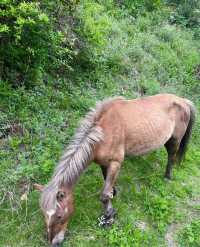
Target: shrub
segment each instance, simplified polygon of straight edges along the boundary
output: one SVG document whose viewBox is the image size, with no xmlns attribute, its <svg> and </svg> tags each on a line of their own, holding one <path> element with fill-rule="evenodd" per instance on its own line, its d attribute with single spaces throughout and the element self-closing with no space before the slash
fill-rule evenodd
<svg viewBox="0 0 200 247">
<path fill-rule="evenodd" d="M 200 23 L 200 4 L 199 0 L 187 0 L 183 1 L 175 1 L 176 6 L 177 5 L 176 11 L 171 15 L 171 21 L 191 27 L 198 27 Z M 170 3 L 173 3 L 174 1 L 170 1 Z"/>
<path fill-rule="evenodd" d="M 1 14 L 0 33 L 1 37 L 0 58 L 1 56 L 0 66 L 1 72 L 0 79 L 12 82 L 12 84 L 17 85 L 24 83 L 27 85 L 35 82 L 41 78 L 44 71 L 49 71 L 56 70 L 62 66 L 66 69 L 69 69 L 69 62 L 71 58 L 71 52 L 70 47 L 64 35 L 61 31 L 55 31 L 53 28 L 52 22 L 47 13 L 43 12 L 39 2 L 13 1 L 14 0 L 3 0 L 0 5 L 1 9 Z"/>
<path fill-rule="evenodd" d="M 135 16 L 137 16 L 139 14 L 143 14 L 147 11 L 152 11 L 159 8 L 161 5 L 161 0 L 141 0 L 143 1 L 137 0 L 134 1 L 130 0 L 126 0 L 120 3 L 124 9 L 125 7 L 125 9 L 129 11 L 127 12 Z"/>
<path fill-rule="evenodd" d="M 180 241 L 181 246 L 185 246 L 196 247 L 200 246 L 200 234 L 199 236 L 200 228 L 200 220 L 193 220 L 192 222 L 185 227 L 182 231 L 180 235 Z"/>
<path fill-rule="evenodd" d="M 137 247 L 142 246 L 146 246 L 152 241 L 154 237 L 148 235 L 150 234 L 144 230 L 140 229 L 132 224 L 127 224 L 122 227 L 118 227 L 114 226 L 106 235 L 105 237 L 107 241 L 108 246 L 122 247 L 123 246 L 133 246 Z"/>
<path fill-rule="evenodd" d="M 153 197 L 148 201 L 145 202 L 146 212 L 148 212 L 151 217 L 152 217 L 153 221 L 157 223 L 159 226 L 161 230 L 162 228 L 165 224 L 170 222 L 172 214 L 171 210 L 172 206 L 172 203 L 168 200 L 163 197 L 158 196 L 154 196 L 156 197 Z"/>
</svg>

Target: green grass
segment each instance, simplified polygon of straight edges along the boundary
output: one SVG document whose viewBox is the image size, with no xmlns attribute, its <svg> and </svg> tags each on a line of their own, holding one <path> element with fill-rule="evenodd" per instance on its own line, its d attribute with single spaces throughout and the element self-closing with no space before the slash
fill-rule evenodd
<svg viewBox="0 0 200 247">
<path fill-rule="evenodd" d="M 97 100 L 116 95 L 122 95 L 128 98 L 164 92 L 169 92 L 192 99 L 199 110 L 199 80 L 196 73 L 197 66 L 200 62 L 199 51 L 199 40 L 195 39 L 193 30 L 169 23 L 170 9 L 164 8 L 151 13 L 146 13 L 134 18 L 111 2 L 94 4 L 90 1 L 80 1 L 74 15 L 78 20 L 76 30 L 84 48 L 77 56 L 74 72 L 64 79 L 60 76 L 57 80 L 47 77 L 48 83 L 40 83 L 31 89 L 19 88 L 13 89 L 6 83 L 0 83 L 0 136 L 6 135 L 0 141 L 0 246 L 33 247 L 48 246 L 45 236 L 45 227 L 43 217 L 39 209 L 39 194 L 31 188 L 34 182 L 46 184 L 49 180 L 56 164 L 64 148 L 69 142 L 79 121 Z M 188 247 L 199 246 L 200 169 L 199 128 L 200 119 L 198 116 L 192 139 L 186 158 L 182 165 L 174 168 L 172 181 L 166 181 L 163 177 L 166 164 L 166 154 L 164 148 L 143 157 L 127 158 L 124 163 L 117 182 L 118 196 L 112 201 L 118 213 L 115 224 L 109 229 L 98 228 L 97 219 L 102 211 L 101 204 L 99 198 L 103 183 L 102 175 L 98 166 L 92 164 L 82 176 L 75 189 L 75 204 L 76 210 L 69 226 L 69 232 L 63 245 L 72 247 L 115 246 L 125 247 L 134 246 L 146 246 L 159 247 L 168 246 L 167 237 L 170 233 L 180 246 Z M 28 197 L 27 201 L 21 199 L 24 194 Z M 173 233 L 169 232 L 172 227 L 176 229 Z"/>
<path fill-rule="evenodd" d="M 99 167 L 94 164 L 82 175 L 75 191 L 75 202 L 76 210 L 69 227 L 69 233 L 63 246 L 149 246 L 166 246 L 165 235 L 169 225 L 177 222 L 182 225 L 181 229 L 188 226 L 188 215 L 196 210 L 187 203 L 200 197 L 199 187 L 200 183 L 200 167 L 198 162 L 200 158 L 198 147 L 199 142 L 197 137 L 198 129 L 196 125 L 193 140 L 185 161 L 181 166 L 174 169 L 173 180 L 169 182 L 163 178 L 166 162 L 166 152 L 162 149 L 143 157 L 129 158 L 124 162 L 117 184 L 118 196 L 113 200 L 114 206 L 117 210 L 118 214 L 115 225 L 109 229 L 102 229 L 98 227 L 97 220 L 102 210 L 99 198 L 103 183 L 102 176 Z M 26 104 L 26 114 L 22 115 L 24 120 L 25 132 L 24 136 L 16 135 L 2 141 L 1 152 L 1 195 L 6 197 L 1 205 L 0 214 L 1 221 L 0 230 L 0 246 L 47 246 L 43 218 L 38 205 L 39 194 L 31 189 L 31 183 L 36 182 L 47 183 L 54 166 L 64 147 L 68 142 L 80 117 L 95 100 L 91 98 L 91 92 L 83 91 L 81 96 L 77 97 L 76 105 L 74 98 L 67 94 L 62 99 L 62 88 L 53 96 L 51 87 L 47 88 L 37 88 L 30 92 L 26 92 L 26 96 L 18 92 L 20 105 L 18 115 L 24 114 L 24 108 Z M 21 195 L 28 190 L 28 202 L 20 200 Z M 34 119 L 35 108 L 39 107 L 40 111 Z M 188 238 L 182 238 L 181 243 L 185 242 L 187 247 Z M 140 222 L 145 225 L 144 229 L 140 229 Z M 50 102 L 51 97 L 55 97 L 51 104 Z M 64 104 L 66 108 L 62 109 Z"/>
<path fill-rule="evenodd" d="M 198 247 L 200 244 L 200 240 L 199 236 L 200 228 L 200 221 L 198 220 L 193 220 L 190 224 L 186 225 L 184 229 L 182 231 L 180 235 L 181 239 L 181 241 L 180 242 L 184 244 L 181 246 L 185 246 Z"/>
</svg>

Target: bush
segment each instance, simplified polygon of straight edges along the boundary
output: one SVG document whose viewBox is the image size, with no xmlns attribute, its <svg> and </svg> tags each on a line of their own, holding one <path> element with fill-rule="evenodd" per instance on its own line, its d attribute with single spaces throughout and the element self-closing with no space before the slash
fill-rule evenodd
<svg viewBox="0 0 200 247">
<path fill-rule="evenodd" d="M 154 241 L 154 236 L 149 236 L 148 232 L 139 228 L 133 224 L 128 224 L 123 226 L 118 227 L 114 226 L 108 233 L 107 231 L 105 238 L 107 241 L 108 246 L 120 247 L 125 246 L 133 246 L 137 247 L 142 246 L 146 246 L 152 241 Z"/>
<path fill-rule="evenodd" d="M 172 209 L 172 204 L 170 201 L 163 197 L 159 196 L 154 196 L 156 197 L 153 197 L 148 201 L 145 202 L 145 206 L 146 210 L 152 218 L 154 222 L 156 222 L 160 227 L 161 230 L 164 225 L 164 224 L 169 223 L 171 220 L 172 212 L 171 207 Z"/>
<path fill-rule="evenodd" d="M 177 5 L 176 12 L 173 13 L 171 17 L 171 21 L 174 22 L 185 25 L 189 27 L 198 27 L 200 23 L 200 4 L 199 0 L 186 0 L 184 1 L 175 1 L 175 4 Z M 173 3 L 174 1 L 170 1 L 170 3 Z"/>
<path fill-rule="evenodd" d="M 130 0 L 126 0 L 124 1 L 120 1 L 121 6 L 127 10 L 128 10 L 128 13 L 132 14 L 134 16 L 138 16 L 138 14 L 143 14 L 147 11 L 152 11 L 156 9 L 160 8 L 161 4 L 161 0 Z"/>
<path fill-rule="evenodd" d="M 47 13 L 43 12 L 39 2 L 13 1 L 14 0 L 3 0 L 0 5 L 1 9 L 1 15 L 0 32 L 1 38 L 0 57 L 1 57 L 0 66 L 1 72 L 0 79 L 11 82 L 15 85 L 25 83 L 26 85 L 33 84 L 38 80 L 42 78 L 44 72 L 47 71 L 51 72 L 60 68 L 68 69 L 70 68 L 69 64 L 71 57 L 71 52 L 69 44 L 61 31 L 54 30 L 52 22 Z"/>
<path fill-rule="evenodd" d="M 199 236 L 200 228 L 200 220 L 193 220 L 192 222 L 185 227 L 182 231 L 180 235 L 180 241 L 181 246 L 185 246 L 196 247 L 200 246 L 200 234 Z"/>
</svg>

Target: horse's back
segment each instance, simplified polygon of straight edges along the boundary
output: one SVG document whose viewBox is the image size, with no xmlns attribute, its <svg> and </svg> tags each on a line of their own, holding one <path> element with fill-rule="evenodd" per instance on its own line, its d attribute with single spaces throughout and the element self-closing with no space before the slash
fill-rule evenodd
<svg viewBox="0 0 200 247">
<path fill-rule="evenodd" d="M 173 95 L 156 95 L 143 98 L 136 100 L 128 101 L 126 107 L 124 107 L 124 111 L 120 111 L 120 118 L 124 119 L 125 139 L 125 147 L 126 153 L 135 155 L 139 155 L 147 153 L 160 147 L 164 145 L 170 138 L 174 130 L 175 124 L 174 118 L 172 113 L 169 108 L 172 107 L 174 98 Z"/>
</svg>

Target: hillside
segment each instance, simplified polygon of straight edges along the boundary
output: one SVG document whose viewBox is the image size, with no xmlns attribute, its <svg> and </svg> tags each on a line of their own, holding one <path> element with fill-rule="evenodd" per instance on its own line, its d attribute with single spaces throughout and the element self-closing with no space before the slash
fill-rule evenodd
<svg viewBox="0 0 200 247">
<path fill-rule="evenodd" d="M 164 92 L 177 94 L 193 101 L 198 111 L 200 103 L 200 4 L 198 0 L 186 1 L 172 0 L 164 1 L 160 0 L 124 1 L 111 0 L 105 1 L 78 0 L 62 1 L 20 1 L 4 0 L 0 5 L 1 9 L 0 28 L 0 161 L 0 246 L 25 247 L 47 246 L 43 217 L 39 209 L 39 195 L 32 187 L 35 182 L 45 184 L 49 181 L 54 168 L 75 130 L 80 120 L 97 101 L 112 96 L 121 95 L 129 99 Z M 162 149 L 145 156 L 126 159 L 117 182 L 118 195 L 113 201 L 118 213 L 116 223 L 109 229 L 98 228 L 97 219 L 102 211 L 99 197 L 102 187 L 103 179 L 99 167 L 92 164 L 81 177 L 75 189 L 75 202 L 76 210 L 69 227 L 69 232 L 63 246 L 79 247 L 98 246 L 142 246 L 195 247 L 200 246 L 200 152 L 199 148 L 200 142 L 200 119 L 197 113 L 197 118 L 188 152 L 182 165 L 174 169 L 173 179 L 167 182 L 163 177 L 166 164 L 166 151 Z"/>
</svg>

